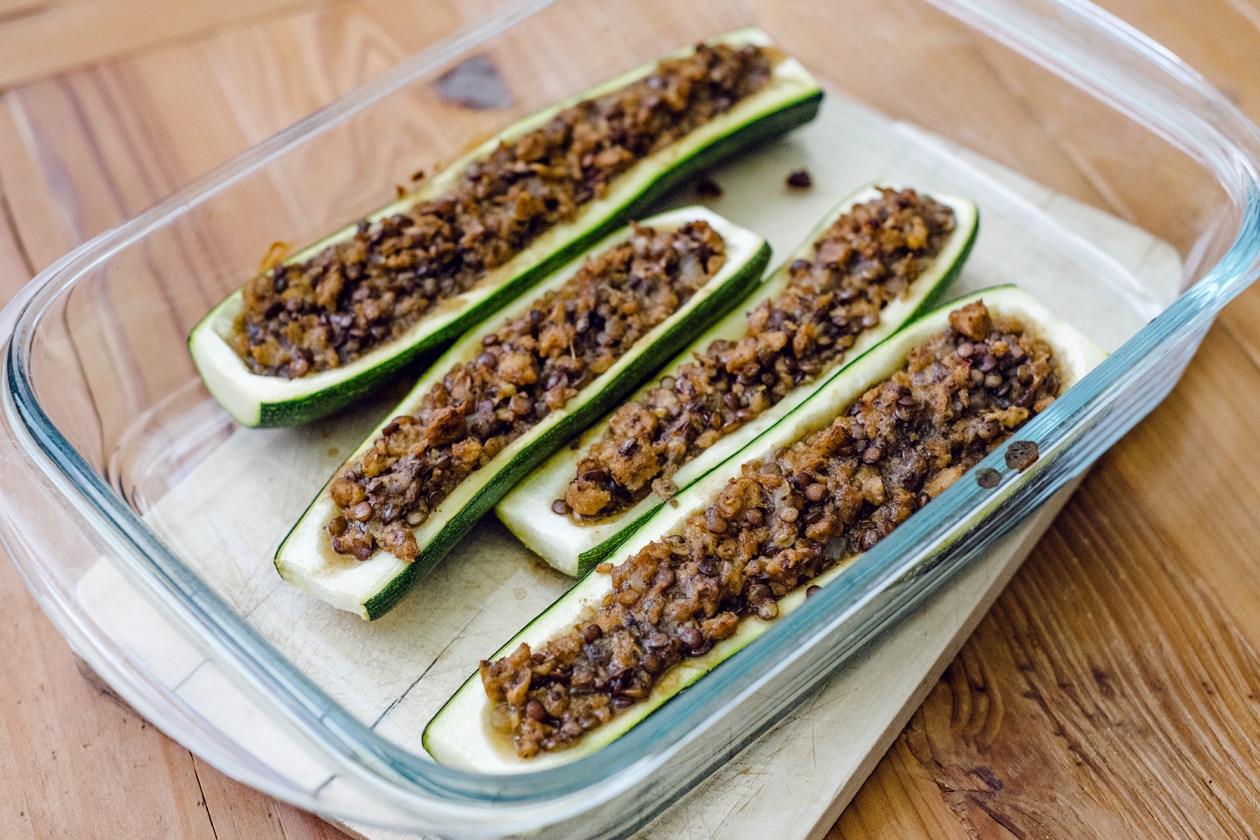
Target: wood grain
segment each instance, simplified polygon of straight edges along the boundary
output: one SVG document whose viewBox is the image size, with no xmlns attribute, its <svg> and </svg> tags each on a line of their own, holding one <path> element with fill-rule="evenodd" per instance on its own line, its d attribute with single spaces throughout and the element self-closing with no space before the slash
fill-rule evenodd
<svg viewBox="0 0 1260 840">
<path fill-rule="evenodd" d="M 1260 338 L 1260 290 L 1252 288 L 1227 307 L 1174 394 L 1105 457 L 1094 475 L 997 605 L 828 837 L 837 838 L 1040 836 L 1249 836 L 1257 823 L 1254 763 L 1247 752 L 1240 763 L 1230 744 L 1254 742 L 1256 653 L 1260 646 L 1260 567 L 1255 548 L 1253 471 L 1238 466 L 1249 462 L 1260 433 L 1256 401 Z M 1116 0 L 1103 4 L 1183 55 L 1255 119 L 1260 117 L 1260 88 L 1253 84 L 1256 54 L 1240 45 L 1253 42 L 1256 21 L 1242 16 L 1250 4 L 1212 4 L 1209 10 L 1166 3 Z M 998 696 L 1002 713 L 989 742 L 970 740 L 951 717 L 960 705 L 960 697 Z M 1003 778 L 997 791 L 975 769 L 999 766 L 1049 773 L 1067 749 L 1083 769 L 1049 779 Z M 1019 612 L 1056 617 L 1060 623 L 1021 645 L 1048 654 L 1016 662 L 1012 651 Z M 1093 703 L 1084 718 L 1092 723 L 1069 742 L 1064 722 L 1046 713 Z M 1049 587 L 1053 564 L 1065 563 L 1083 578 L 1062 589 Z M 961 675 L 983 665 L 983 694 L 971 690 Z M 1083 589 L 1107 593 L 1084 608 L 1074 597 Z M 1109 660 L 1125 666 L 1119 675 L 1095 664 Z M 1182 795 L 1187 779 L 1199 790 L 1188 800 Z M 1237 719 L 1211 719 L 1222 707 Z M 1146 551 L 1128 552 L 1125 540 L 1133 540 Z M 1133 777 L 1144 780 L 1134 788 L 1122 784 Z"/>
<path fill-rule="evenodd" d="M 172 43 L 144 55 L 8 91 L 0 109 L 0 188 L 4 189 L 0 230 L 0 291 L 6 300 L 33 274 L 76 244 L 126 219 L 272 131 L 357 84 L 465 22 L 450 6 L 411 27 L 385 56 L 373 45 L 391 13 L 389 3 L 287 17 L 281 27 L 295 46 L 322 30 L 343 52 L 348 68 L 319 55 L 308 57 L 312 68 L 337 65 L 332 85 L 308 74 L 302 77 L 316 93 L 298 103 L 302 113 L 255 113 L 246 121 L 235 112 L 220 75 L 235 54 L 262 55 L 276 25 L 267 22 L 189 42 Z M 11 653 L 0 659 L 0 684 L 6 687 L 0 707 L 0 777 L 10 781 L 0 799 L 0 838 L 95 837 L 244 838 L 329 838 L 345 836 L 323 820 L 240 785 L 202 762 L 85 680 L 61 637 L 38 610 L 10 563 L 0 563 L 0 643 Z M 61 60 L 82 62 L 94 56 L 67 51 Z M 200 118 L 187 120 L 188 103 L 196 101 Z M 258 61 L 235 68 L 241 75 L 258 69 Z M 249 4 L 223 4 L 240 16 Z M 270 54 L 275 67 L 284 68 L 284 57 Z M 355 40 L 336 35 L 347 31 L 359 34 Z"/>
<path fill-rule="evenodd" d="M 831 26 L 836 10 L 826 3 L 768 3 L 757 6 L 768 29 L 799 45 L 802 60 L 839 85 L 842 92 L 877 105 L 882 112 L 936 132 L 1070 196 L 1132 222 L 1188 253 L 1192 245 L 1185 233 L 1203 228 L 1195 220 L 1213 214 L 1224 195 L 1205 190 L 1203 198 L 1187 196 L 1175 203 L 1153 199 L 1169 193 L 1173 186 L 1194 181 L 1197 164 L 1123 115 L 1008 48 L 983 36 L 930 5 L 872 4 L 861 9 L 861 26 Z M 1080 142 L 1082 137 L 1098 136 L 1094 131 L 1114 138 L 1114 145 Z M 870 61 L 868 56 L 895 52 L 897 61 Z M 809 37 L 820 30 L 829 32 L 827 39 Z M 957 119 L 961 109 L 970 119 Z"/>
<path fill-rule="evenodd" d="M 215 0 L 184 0 L 178 4 L 153 0 L 77 0 L 68 3 L 56 0 L 0 0 L 0 44 L 4 44 L 4 61 L 0 63 L 0 88 L 179 39 L 193 37 L 224 27 L 305 9 L 330 6 L 336 0 L 257 0 L 230 4 Z"/>
<path fill-rule="evenodd" d="M 1132 500 L 1132 488 L 1110 464 L 1137 449 L 1138 441 L 1126 441 L 1088 480 L 971 639 L 830 836 L 852 838 L 899 836 L 895 814 L 906 809 L 920 819 L 925 808 L 957 821 L 968 836 L 1063 837 L 1245 837 L 1260 818 L 1259 789 L 1251 746 L 1260 733 L 1260 658 L 1235 627 L 1217 597 L 1203 586 L 1187 553 Z M 1205 366 L 1200 363 L 1187 377 L 1191 385 Z M 1173 416 L 1181 407 L 1174 404 L 1158 413 Z M 1061 800 L 1071 791 L 1071 807 Z"/>
<path fill-rule="evenodd" d="M 22 587 L 13 565 L 0 565 L 0 641 L 7 653 L 0 661 L 0 677 L 5 685 L 0 770 L 10 785 L 0 812 L 0 835 L 9 838 L 40 838 L 64 836 L 67 815 L 78 814 L 85 836 L 168 836 L 194 838 L 213 838 L 194 766 L 187 751 L 96 690 L 79 675 L 71 652 Z M 146 790 L 147 808 L 136 808 L 125 794 L 127 790 Z"/>
<path fill-rule="evenodd" d="M 1252 756 L 1260 725 L 1257 689 L 1260 641 L 1260 543 L 1253 516 L 1260 482 L 1246 465 L 1260 440 L 1260 290 L 1252 289 L 1228 307 L 1173 396 L 1104 458 L 830 833 L 831 838 L 963 837 L 1245 837 L 1259 823 L 1260 775 Z M 427 2 L 423 16 L 402 0 L 157 3 L 152 0 L 0 0 L 0 178 L 0 295 L 7 299 L 32 275 L 75 245 L 133 215 L 233 154 L 392 66 L 405 56 L 488 10 L 490 2 Z M 226 779 L 81 678 L 69 649 L 33 603 L 10 564 L 0 568 L 0 779 L 0 837 L 332 838 L 341 835 L 320 820 Z M 827 3 L 753 3 L 772 30 L 826 29 L 834 40 L 807 59 L 821 67 L 845 67 L 856 93 L 893 89 L 887 110 L 943 125 L 960 100 L 978 111 L 970 144 L 1157 232 L 1184 228 L 1186 210 L 1161 192 L 1160 171 L 1135 179 L 1131 151 L 1118 142 L 1116 155 L 1084 156 L 1069 143 L 1074 119 L 1085 119 L 1066 98 L 1037 132 L 1002 118 L 1028 100 L 1054 98 L 1054 85 L 1013 85 L 1008 55 L 977 45 L 951 74 L 958 86 L 933 99 L 917 83 L 964 35 L 931 11 L 912 25 L 879 17 L 889 38 L 922 57 L 904 76 L 890 81 L 875 67 L 844 65 L 844 42 L 860 30 L 835 25 Z M 1107 0 L 1103 4 L 1185 56 L 1254 118 L 1260 117 L 1260 15 L 1243 0 Z"/>
</svg>

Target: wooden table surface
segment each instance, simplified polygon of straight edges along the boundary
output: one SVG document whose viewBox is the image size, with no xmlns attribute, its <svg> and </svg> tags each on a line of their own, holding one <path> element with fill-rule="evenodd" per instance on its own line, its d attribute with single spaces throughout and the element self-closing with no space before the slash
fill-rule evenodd
<svg viewBox="0 0 1260 840">
<path fill-rule="evenodd" d="M 1260 473 L 1250 468 L 1260 449 L 1260 288 L 1227 307 L 1172 396 L 1103 458 L 832 829 L 830 838 L 1097 837 L 1246 837 L 1260 827 L 1260 528 L 1256 528 Z M 477 0 L 412 4 L 388 0 L 62 0 L 0 0 L 0 294 L 4 299 L 69 248 L 133 215 L 214 165 L 381 71 L 483 11 Z M 37 608 L 10 563 L 0 567 L 0 838 L 330 838 L 342 835 L 319 819 L 231 781 L 153 728 L 81 675 L 67 646 Z M 1249 0 L 1106 0 L 1105 6 L 1173 49 L 1223 90 L 1253 119 L 1260 119 L 1260 12 Z M 286 94 L 265 111 L 231 112 L 223 87 L 248 75 Z"/>
</svg>

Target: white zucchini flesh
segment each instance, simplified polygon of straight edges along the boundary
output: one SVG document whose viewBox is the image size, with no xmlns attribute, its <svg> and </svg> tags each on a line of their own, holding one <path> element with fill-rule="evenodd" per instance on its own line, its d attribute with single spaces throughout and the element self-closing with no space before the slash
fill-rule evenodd
<svg viewBox="0 0 1260 840">
<path fill-rule="evenodd" d="M 775 451 L 827 426 L 863 393 L 902 368 L 911 349 L 947 327 L 949 312 L 976 299 L 983 300 L 993 314 L 1017 317 L 1029 331 L 1050 343 L 1059 366 L 1061 393 L 1105 358 L 1105 351 L 1025 293 L 1013 287 L 997 287 L 972 294 L 923 316 L 852 364 L 844 374 L 833 378 L 803 405 L 728 461 L 678 496 L 678 506 L 665 506 L 609 558 L 614 564 L 633 555 L 650 542 L 680 531 L 689 515 L 706 510 L 746 462 L 771 457 Z M 628 708 L 569 748 L 528 759 L 518 758 L 509 738 L 493 730 L 489 723 L 490 705 L 478 674 L 473 674 L 427 725 L 423 738 L 424 747 L 439 763 L 490 774 L 513 774 L 537 771 L 585 758 L 620 736 L 687 686 L 774 627 L 774 622 L 746 615 L 733 636 L 716 644 L 705 656 L 684 660 L 658 683 L 649 698 Z M 549 639 L 589 620 L 611 588 L 610 575 L 591 572 L 491 657 L 508 655 L 523 642 L 538 650 Z M 778 600 L 779 616 L 790 614 L 804 602 L 808 585 L 826 586 L 859 559 L 858 553 Z M 996 507 L 1014 485 L 1009 483 L 972 517 L 974 523 Z"/>
<path fill-rule="evenodd" d="M 280 546 L 274 559 L 277 570 L 286 581 L 338 608 L 371 620 L 389 610 L 423 572 L 438 560 L 519 477 L 584 425 L 597 400 L 620 397 L 658 364 L 652 357 L 665 337 L 676 347 L 686 338 L 677 334 L 710 307 L 724 312 L 762 272 L 769 253 L 765 240 L 703 207 L 684 207 L 644 220 L 642 224 L 657 230 L 672 230 L 696 220 L 707 222 L 724 240 L 727 258 L 721 269 L 678 310 L 643 336 L 630 350 L 568 402 L 503 449 L 493 460 L 470 475 L 413 530 L 420 552 L 410 564 L 381 549 L 363 562 L 334 553 L 326 525 L 338 513 L 327 483 Z M 393 417 L 416 412 L 423 398 L 454 365 L 474 359 L 482 352 L 482 337 L 499 329 L 506 320 L 528 313 L 540 296 L 560 288 L 582 267 L 585 257 L 579 257 L 526 295 L 470 331 L 443 355 L 346 461 L 348 465 L 367 451 Z M 587 253 L 600 253 L 632 235 L 628 227 L 606 238 Z"/>
<path fill-rule="evenodd" d="M 816 82 L 797 60 L 786 56 L 775 65 L 768 85 L 677 141 L 642 160 L 612 183 L 605 195 L 587 204 L 576 219 L 545 231 L 508 262 L 489 273 L 474 288 L 440 302 L 404 334 L 341 367 L 294 379 L 253 373 L 228 342 L 243 305 L 242 290 L 235 291 L 208 313 L 189 335 L 189 350 L 210 394 L 244 426 L 285 425 L 311 420 L 347 405 L 422 350 L 443 344 L 545 275 L 545 269 L 567 259 L 659 192 L 746 142 L 739 133 L 801 105 L 802 115 L 779 130 L 811 119 L 822 94 Z M 690 54 L 690 46 L 636 68 L 523 119 L 471 150 L 409 195 L 366 217 L 369 222 L 402 212 L 420 202 L 441 196 L 460 180 L 468 164 L 489 154 L 499 145 L 546 125 L 560 110 L 619 89 L 649 74 L 661 61 Z M 769 37 L 757 28 L 745 28 L 716 37 L 709 43 L 771 45 Z M 304 261 L 329 245 L 354 235 L 356 222 L 285 260 L 289 264 Z"/>
<path fill-rule="evenodd" d="M 608 431 L 610 415 L 582 434 L 575 448 L 564 447 L 537 468 L 500 501 L 495 510 L 499 519 L 528 547 L 552 567 L 571 576 L 581 576 L 615 548 L 632 531 L 665 502 L 657 494 L 650 494 L 628 510 L 605 519 L 583 523 L 551 510 L 552 501 L 562 499 L 581 459 Z M 961 269 L 978 230 L 978 208 L 965 198 L 934 194 L 933 198 L 955 210 L 956 229 L 932 265 L 912 285 L 907 294 L 884 307 L 879 325 L 863 333 L 855 344 L 831 370 L 785 396 L 780 402 L 708 449 L 674 473 L 673 481 L 680 492 L 714 469 L 793 410 L 851 362 L 888 337 L 931 302 Z M 789 266 L 796 259 L 813 257 L 813 244 L 829 226 L 855 206 L 879 197 L 878 189 L 866 186 L 838 203 L 770 277 L 736 309 L 703 334 L 629 400 L 634 402 L 717 340 L 737 341 L 746 331 L 748 314 L 763 302 L 781 294 L 790 282 Z"/>
</svg>

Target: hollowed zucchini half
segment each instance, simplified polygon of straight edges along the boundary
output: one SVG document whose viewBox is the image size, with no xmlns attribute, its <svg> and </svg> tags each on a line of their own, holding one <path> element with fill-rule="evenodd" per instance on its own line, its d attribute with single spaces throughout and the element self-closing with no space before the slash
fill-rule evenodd
<svg viewBox="0 0 1260 840">
<path fill-rule="evenodd" d="M 285 580 L 334 606 L 373 620 L 392 608 L 428 568 L 432 567 L 518 479 L 597 417 L 606 412 L 690 338 L 737 303 L 761 277 L 771 253 L 763 238 L 735 225 L 703 207 L 685 207 L 643 220 L 642 224 L 657 230 L 671 230 L 698 219 L 709 223 L 725 241 L 726 259 L 721 269 L 679 309 L 647 333 L 606 371 L 598 376 L 564 406 L 552 412 L 495 456 L 489 463 L 472 473 L 413 532 L 421 551 L 411 563 L 380 549 L 364 562 L 334 553 L 327 527 L 337 510 L 326 484 L 280 546 L 275 557 L 276 568 Z M 581 256 L 525 295 L 465 334 L 427 372 L 347 460 L 348 465 L 369 449 L 392 417 L 414 413 L 423 397 L 454 365 L 474 359 L 482 352 L 482 339 L 509 319 L 529 312 L 538 297 L 560 287 L 583 265 Z M 630 237 L 631 230 L 626 227 L 589 250 L 596 254 Z"/>
<path fill-rule="evenodd" d="M 211 395 L 244 426 L 285 426 L 310 421 L 355 402 L 423 351 L 444 346 L 625 221 L 637 216 L 664 192 L 738 150 L 795 128 L 815 117 L 823 95 L 816 82 L 797 60 L 785 56 L 775 65 L 768 85 L 682 138 L 647 157 L 613 181 L 605 195 L 585 205 L 575 219 L 547 230 L 509 261 L 487 274 L 473 289 L 438 303 L 405 334 L 368 352 L 344 366 L 292 379 L 253 373 L 227 342 L 243 304 L 239 289 L 217 305 L 193 328 L 188 341 L 193 360 Z M 660 63 L 655 60 L 519 121 L 448 166 L 413 193 L 367 216 L 368 222 L 402 212 L 421 201 L 438 197 L 461 177 L 469 163 L 489 155 L 499 144 L 546 125 L 559 111 L 582 101 L 615 91 L 649 74 Z M 753 27 L 720 35 L 708 43 L 771 45 L 767 35 Z M 352 224 L 287 259 L 286 263 L 302 262 L 335 242 L 353 237 L 357 224 Z M 694 47 L 673 52 L 664 59 L 688 55 Z"/>
</svg>

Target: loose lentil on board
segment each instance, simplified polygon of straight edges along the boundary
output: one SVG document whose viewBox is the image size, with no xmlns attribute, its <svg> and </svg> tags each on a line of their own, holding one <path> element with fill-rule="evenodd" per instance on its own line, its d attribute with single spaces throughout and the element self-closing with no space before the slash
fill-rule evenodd
<svg viewBox="0 0 1260 840">
<path fill-rule="evenodd" d="M 641 338 L 685 304 L 724 265 L 726 246 L 720 235 L 705 221 L 693 221 L 669 232 L 636 225 L 629 239 L 589 258 L 565 285 L 538 298 L 527 313 L 510 319 L 482 339 L 479 356 L 454 366 L 423 397 L 415 414 L 396 417 L 384 427 L 370 449 L 330 483 L 330 494 L 338 510 L 327 526 L 334 552 L 364 560 L 380 548 L 410 562 L 419 550 L 412 531 L 470 474 L 485 465 L 514 440 L 561 407 L 608 369 Z"/>
<path fill-rule="evenodd" d="M 771 620 L 778 616 L 778 599 L 847 558 L 870 549 L 1056 398 L 1061 383 L 1051 347 L 1012 318 L 993 315 L 977 301 L 951 313 L 949 328 L 912 349 L 904 368 L 868 390 L 827 427 L 780 448 L 765 460 L 746 463 L 706 510 L 692 513 L 677 531 L 647 545 L 617 565 L 603 563 L 595 572 L 609 575 L 610 591 L 592 617 L 534 650 L 524 643 L 505 658 L 481 662 L 481 679 L 492 705 L 491 724 L 513 740 L 520 757 L 565 748 L 649 694 L 665 672 L 687 658 L 700 656 L 735 633 L 745 615 Z"/>
<path fill-rule="evenodd" d="M 548 124 L 498 147 L 485 158 L 471 163 L 447 193 L 419 202 L 405 211 L 370 222 L 362 220 L 351 238 L 330 245 L 305 261 L 279 265 L 254 277 L 243 287 L 243 309 L 228 340 L 255 374 L 293 378 L 340 367 L 406 332 L 438 302 L 472 289 L 489 271 L 509 261 L 546 230 L 575 218 L 583 206 L 605 194 L 611 183 L 645 157 L 671 144 L 768 84 L 775 58 L 761 46 L 700 45 L 688 56 L 662 61 L 649 75 L 618 90 L 562 109 Z"/>
<path fill-rule="evenodd" d="M 790 172 L 786 179 L 786 185 L 791 188 L 801 190 L 809 189 L 813 185 L 812 177 L 809 171 L 805 169 L 800 169 Z"/>
<path fill-rule="evenodd" d="M 716 340 L 678 371 L 613 413 L 608 431 L 580 460 L 562 499 L 551 510 L 582 521 L 598 521 L 624 512 L 654 491 L 666 499 L 673 493 L 671 478 L 678 469 L 718 441 L 782 400 L 790 391 L 812 381 L 839 362 L 861 333 L 878 325 L 883 307 L 905 293 L 956 226 L 951 208 L 913 190 L 882 189 L 879 198 L 857 205 L 838 218 L 814 244 L 813 260 L 799 259 L 790 266 L 791 281 L 780 295 L 761 304 L 748 315 L 747 332 L 736 341 Z"/>
</svg>

